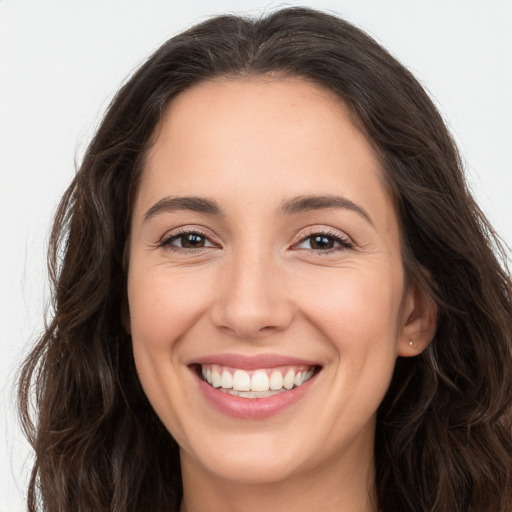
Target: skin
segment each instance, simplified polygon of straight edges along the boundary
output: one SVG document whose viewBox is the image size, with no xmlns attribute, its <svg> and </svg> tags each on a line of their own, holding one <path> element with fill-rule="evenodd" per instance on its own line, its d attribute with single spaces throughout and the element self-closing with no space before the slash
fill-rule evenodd
<svg viewBox="0 0 512 512">
<path fill-rule="evenodd" d="M 373 447 L 377 409 L 389 385 L 397 356 L 416 356 L 426 347 L 435 330 L 435 310 L 430 300 L 414 286 L 406 283 L 401 259 L 399 222 L 384 183 L 381 166 L 365 136 L 354 126 L 343 103 L 321 87 L 299 79 L 260 77 L 241 80 L 217 79 L 188 89 L 171 103 L 154 135 L 133 213 L 128 280 L 130 323 L 135 360 L 141 383 L 156 412 L 180 446 L 184 489 L 182 510 L 226 512 L 276 510 L 373 511 Z M 273 417 L 256 420 L 231 418 L 220 413 L 205 400 L 187 364 L 201 356 L 220 353 L 288 355 L 317 362 L 323 367 L 300 402 Z M 144 220 L 149 210 L 165 197 L 193 196 L 216 201 L 222 215 L 181 209 L 161 211 Z M 338 196 L 354 203 L 360 210 L 338 206 L 288 213 L 281 210 L 284 202 L 307 195 Z M 179 231 L 200 231 L 205 245 L 182 249 L 183 237 L 160 243 Z M 318 250 L 310 238 L 318 232 L 328 236 L 329 250 Z"/>
</svg>

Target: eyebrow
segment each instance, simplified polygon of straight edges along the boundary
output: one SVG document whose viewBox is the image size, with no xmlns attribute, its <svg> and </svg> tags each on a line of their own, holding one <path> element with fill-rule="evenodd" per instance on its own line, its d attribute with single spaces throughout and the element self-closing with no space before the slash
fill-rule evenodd
<svg viewBox="0 0 512 512">
<path fill-rule="evenodd" d="M 368 213 L 360 206 L 350 200 L 340 196 L 328 195 L 308 195 L 304 196 L 299 196 L 286 201 L 282 204 L 280 209 L 283 214 L 288 215 L 315 210 L 341 208 L 356 212 L 366 220 L 374 227 L 374 223 Z M 168 196 L 161 199 L 150 208 L 144 215 L 144 222 L 148 221 L 159 214 L 164 213 L 171 213 L 175 211 L 184 210 L 192 211 L 217 216 L 223 216 L 223 212 L 218 203 L 213 200 L 194 196 L 186 197 L 178 197 Z"/>
<path fill-rule="evenodd" d="M 374 224 L 371 218 L 365 209 L 350 200 L 340 196 L 328 195 L 308 195 L 297 197 L 283 203 L 281 207 L 282 212 L 286 214 L 293 214 L 307 211 L 334 208 L 341 208 L 356 212 L 366 220 L 374 227 Z"/>
<path fill-rule="evenodd" d="M 144 222 L 146 222 L 157 215 L 163 213 L 169 213 L 180 210 L 187 210 L 206 214 L 222 216 L 222 212 L 220 207 L 215 201 L 198 197 L 172 197 L 168 196 L 161 199 L 150 208 L 144 215 Z"/>
</svg>

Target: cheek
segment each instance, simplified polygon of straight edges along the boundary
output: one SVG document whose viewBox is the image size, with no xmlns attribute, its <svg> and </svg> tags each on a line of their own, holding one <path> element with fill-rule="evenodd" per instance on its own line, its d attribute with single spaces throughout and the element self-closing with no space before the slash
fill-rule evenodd
<svg viewBox="0 0 512 512">
<path fill-rule="evenodd" d="M 337 280 L 327 279 L 323 281 L 322 293 L 310 294 L 308 299 L 304 299 L 304 311 L 307 311 L 309 321 L 323 336 L 325 345 L 330 347 L 335 364 L 326 368 L 330 375 L 331 383 L 331 392 L 326 399 L 325 406 L 336 417 L 332 435 L 336 438 L 335 432 L 347 429 L 358 429 L 373 416 L 385 395 L 392 377 L 397 355 L 399 333 L 397 319 L 401 306 L 403 282 L 401 276 L 401 272 L 395 273 L 390 270 L 388 273 L 355 271 L 340 272 Z M 359 418 L 353 425 L 353 418 Z"/>
<path fill-rule="evenodd" d="M 339 351 L 356 349 L 361 350 L 365 347 L 383 347 L 385 340 L 396 340 L 398 335 L 397 322 L 402 296 L 403 281 L 400 274 L 391 270 L 382 273 L 369 270 L 339 269 L 322 278 L 318 275 L 308 284 L 308 279 L 303 279 L 301 288 L 296 292 L 301 298 L 303 312 L 327 337 Z"/>
<path fill-rule="evenodd" d="M 189 286 L 185 286 L 180 275 L 170 276 L 164 265 L 150 267 L 140 264 L 135 260 L 131 264 L 128 280 L 128 299 L 130 314 L 131 333 L 135 363 L 140 381 L 145 392 L 157 412 L 161 412 L 163 405 L 170 402 L 176 407 L 180 406 L 175 402 L 180 398 L 171 392 L 176 386 L 183 368 L 181 364 L 179 347 L 182 336 L 193 326 L 201 306 L 195 286 L 187 279 Z"/>
<path fill-rule="evenodd" d="M 158 265 L 151 268 L 132 260 L 128 280 L 128 298 L 130 313 L 131 332 L 134 357 L 138 376 L 145 393 L 159 417 L 178 442 L 183 442 L 185 429 L 176 411 L 187 409 L 190 390 L 180 385 L 187 368 L 182 365 L 182 359 L 186 356 L 180 348 L 180 340 L 195 324 L 203 308 L 202 296 L 198 291 L 199 282 L 191 276 L 182 276 L 175 272 L 171 275 L 164 265 Z"/>
<path fill-rule="evenodd" d="M 204 304 L 207 298 L 202 281 L 197 272 L 197 277 L 188 272 L 181 274 L 176 272 L 170 273 L 163 265 L 143 270 L 134 266 L 129 274 L 128 285 L 128 297 L 132 334 L 134 344 L 144 345 L 146 349 L 154 351 L 168 350 L 195 321 L 200 313 L 204 308 Z"/>
<path fill-rule="evenodd" d="M 318 281 L 315 286 L 317 293 L 309 293 L 303 296 L 303 310 L 309 321 L 323 337 L 325 346 L 330 347 L 333 360 L 336 364 L 327 368 L 332 378 L 331 410 L 351 410 L 355 417 L 367 418 L 372 415 L 382 400 L 389 385 L 394 369 L 397 355 L 399 334 L 397 318 L 401 307 L 403 281 L 401 269 L 395 272 L 390 266 L 385 273 L 372 269 L 342 269 L 333 276 Z"/>
</svg>

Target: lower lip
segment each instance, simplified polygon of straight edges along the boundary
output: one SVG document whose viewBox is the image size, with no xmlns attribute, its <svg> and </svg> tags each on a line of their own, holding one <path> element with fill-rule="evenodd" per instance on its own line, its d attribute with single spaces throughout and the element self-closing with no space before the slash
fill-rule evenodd
<svg viewBox="0 0 512 512">
<path fill-rule="evenodd" d="M 234 418 L 243 419 L 264 419 L 279 414 L 303 398 L 310 388 L 317 375 L 313 377 L 300 386 L 287 391 L 269 397 L 259 398 L 244 398 L 232 395 L 218 390 L 205 382 L 197 376 L 199 387 L 201 391 L 212 406 L 223 414 Z"/>
</svg>

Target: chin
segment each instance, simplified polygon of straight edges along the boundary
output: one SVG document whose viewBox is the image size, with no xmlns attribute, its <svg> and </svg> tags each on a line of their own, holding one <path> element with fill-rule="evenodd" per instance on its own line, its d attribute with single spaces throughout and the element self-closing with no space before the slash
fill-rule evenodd
<svg viewBox="0 0 512 512">
<path fill-rule="evenodd" d="M 260 444 L 254 444 L 249 450 L 246 442 L 244 447 L 240 447 L 236 444 L 229 453 L 219 453 L 214 449 L 207 457 L 201 456 L 199 462 L 206 472 L 223 481 L 228 481 L 244 484 L 261 485 L 278 483 L 286 480 L 306 469 L 305 465 L 308 458 L 303 451 L 289 450 L 296 453 L 285 453 L 289 451 L 278 447 L 262 449 Z M 182 452 L 182 458 L 187 456 Z"/>
</svg>

